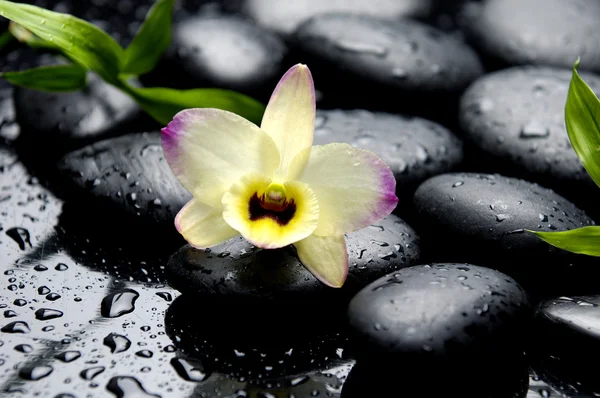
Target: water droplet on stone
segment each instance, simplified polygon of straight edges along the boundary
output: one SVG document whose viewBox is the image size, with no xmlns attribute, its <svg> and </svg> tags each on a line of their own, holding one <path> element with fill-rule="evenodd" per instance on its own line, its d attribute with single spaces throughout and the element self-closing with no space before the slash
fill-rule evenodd
<svg viewBox="0 0 600 398">
<path fill-rule="evenodd" d="M 51 292 L 49 288 L 45 286 L 41 286 L 36 290 L 38 290 L 38 294 L 42 295 L 46 295 L 50 293 Z"/>
<path fill-rule="evenodd" d="M 141 350 L 137 352 L 136 351 L 135 355 L 144 358 L 150 358 L 153 356 L 153 352 L 149 350 Z"/>
<path fill-rule="evenodd" d="M 501 222 L 507 219 L 508 217 L 507 215 L 503 214 L 497 214 L 496 216 L 496 220 L 497 222 Z"/>
<path fill-rule="evenodd" d="M 205 380 L 208 374 L 199 363 L 195 363 L 185 359 L 181 358 L 174 358 L 171 360 L 171 364 L 173 367 L 182 378 L 188 381 L 199 382 Z"/>
<path fill-rule="evenodd" d="M 110 379 L 106 388 L 118 398 L 161 398 L 159 395 L 151 394 L 146 391 L 138 380 L 132 377 L 126 376 L 118 376 Z"/>
<path fill-rule="evenodd" d="M 353 41 L 345 40 L 338 40 L 335 44 L 338 49 L 343 51 L 361 54 L 368 54 L 373 55 L 379 57 L 383 57 L 387 55 L 388 51 L 386 47 L 380 45 L 369 43 L 362 42 L 354 40 Z"/>
<path fill-rule="evenodd" d="M 549 128 L 538 121 L 534 120 L 523 126 L 519 137 L 527 139 L 531 138 L 543 138 L 548 137 L 550 133 Z"/>
<path fill-rule="evenodd" d="M 50 301 L 55 301 L 61 298 L 61 296 L 59 294 L 55 293 L 49 293 L 45 298 Z"/>
<path fill-rule="evenodd" d="M 4 310 L 4 316 L 5 318 L 9 318 L 16 317 L 18 314 L 14 311 L 10 310 L 6 310 L 5 312 Z"/>
<path fill-rule="evenodd" d="M 123 352 L 129 349 L 131 345 L 131 341 L 125 336 L 114 333 L 111 333 L 105 337 L 103 341 L 104 345 L 105 345 L 111 349 L 111 353 L 115 354 Z"/>
<path fill-rule="evenodd" d="M 66 264 L 62 263 L 58 263 L 55 267 L 55 270 L 60 271 L 64 271 L 68 269 L 68 266 Z"/>
<path fill-rule="evenodd" d="M 44 265 L 40 264 L 36 264 L 38 265 L 34 266 L 34 270 L 40 272 L 47 271 L 48 269 L 49 268 Z"/>
<path fill-rule="evenodd" d="M 0 330 L 1 331 L 5 333 L 26 333 L 30 332 L 30 329 L 27 323 L 22 321 L 16 321 L 8 324 L 2 327 Z"/>
<path fill-rule="evenodd" d="M 92 380 L 98 375 L 105 371 L 105 367 L 101 366 L 95 366 L 97 367 L 93 367 L 85 369 L 80 372 L 80 377 L 88 381 Z"/>
<path fill-rule="evenodd" d="M 53 372 L 53 367 L 46 365 L 39 365 L 37 366 L 25 367 L 19 370 L 19 376 L 23 379 L 32 381 L 36 381 L 46 377 Z"/>
<path fill-rule="evenodd" d="M 547 222 L 548 220 L 548 216 L 540 213 L 538 217 L 541 222 Z"/>
<path fill-rule="evenodd" d="M 16 346 L 13 348 L 17 351 L 24 353 L 30 353 L 32 350 L 33 352 L 33 347 L 31 345 L 25 344 L 20 344 Z"/>
<path fill-rule="evenodd" d="M 165 301 L 170 302 L 172 301 L 172 297 L 171 293 L 167 292 L 157 292 L 156 295 L 160 297 L 165 300 Z"/>
<path fill-rule="evenodd" d="M 120 317 L 125 314 L 131 313 L 135 309 L 134 305 L 139 295 L 135 290 L 129 289 L 125 289 L 112 293 L 102 299 L 101 306 L 101 312 L 102 316 L 110 318 Z"/>
<path fill-rule="evenodd" d="M 25 250 L 27 246 L 32 247 L 30 239 L 30 235 L 29 231 L 23 228 L 19 227 L 14 227 L 6 230 L 5 234 L 16 242 L 21 250 Z"/>
<path fill-rule="evenodd" d="M 78 351 L 71 350 L 73 351 L 66 351 L 56 355 L 55 358 L 59 359 L 61 361 L 67 363 L 69 363 L 81 357 L 81 353 Z"/>
<path fill-rule="evenodd" d="M 452 185 L 453 188 L 459 187 L 465 184 L 464 183 L 463 181 L 459 181 L 457 182 L 456 182 L 453 184 Z"/>
<path fill-rule="evenodd" d="M 63 316 L 63 312 L 58 310 L 45 308 L 41 308 L 36 311 L 35 314 L 36 319 L 40 320 L 45 321 L 61 317 Z"/>
</svg>

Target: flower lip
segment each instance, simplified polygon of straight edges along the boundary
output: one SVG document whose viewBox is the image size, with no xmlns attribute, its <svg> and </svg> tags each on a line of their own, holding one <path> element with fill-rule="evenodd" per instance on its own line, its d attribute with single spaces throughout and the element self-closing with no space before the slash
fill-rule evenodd
<svg viewBox="0 0 600 398">
<path fill-rule="evenodd" d="M 287 200 L 283 200 L 279 203 L 267 200 L 264 194 L 259 197 L 257 192 L 250 198 L 248 207 L 250 220 L 254 221 L 266 218 L 270 218 L 281 226 L 287 225 L 295 215 L 297 207 L 293 199 Z"/>
</svg>

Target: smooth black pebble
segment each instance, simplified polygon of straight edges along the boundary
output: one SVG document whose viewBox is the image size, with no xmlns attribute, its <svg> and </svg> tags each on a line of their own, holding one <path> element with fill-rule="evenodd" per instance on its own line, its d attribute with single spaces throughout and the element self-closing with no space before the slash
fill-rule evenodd
<svg viewBox="0 0 600 398">
<path fill-rule="evenodd" d="M 475 46 L 489 57 L 492 65 L 497 66 L 530 64 L 556 66 L 570 68 L 579 56 L 582 60 L 581 69 L 600 71 L 600 41 L 595 33 L 600 15 L 600 2 L 593 0 L 578 0 L 574 1 L 556 0 L 487 0 L 475 7 L 468 13 L 464 27 Z"/>
<path fill-rule="evenodd" d="M 397 182 L 397 194 L 400 199 L 398 210 L 405 209 L 418 185 L 429 177 L 451 171 L 459 165 L 463 158 L 463 144 L 452 132 L 437 123 L 424 119 L 363 110 L 318 110 L 316 118 L 314 144 L 321 145 L 337 142 L 345 142 L 357 147 L 371 150 L 382 158 L 391 167 Z"/>
<path fill-rule="evenodd" d="M 595 224 L 587 215 L 566 199 L 551 190 L 530 182 L 498 175 L 469 173 L 451 173 L 434 177 L 424 182 L 416 191 L 413 202 L 416 212 L 418 231 L 423 235 L 423 244 L 429 249 L 424 251 L 433 262 L 446 260 L 470 262 L 500 269 L 524 283 L 527 278 L 536 289 L 563 287 L 569 275 L 579 279 L 589 258 L 571 253 L 552 247 L 524 230 L 553 231 L 564 231 Z M 546 285 L 545 280 L 554 278 L 557 285 Z"/>
<path fill-rule="evenodd" d="M 368 15 L 393 20 L 403 17 L 428 17 L 434 9 L 434 1 L 430 0 L 355 0 L 351 1 L 341 0 L 330 0 L 326 1 L 318 0 L 273 1 L 269 0 L 245 0 L 242 4 L 241 8 L 243 12 L 253 18 L 260 25 L 283 34 L 290 34 L 299 24 L 316 15 L 335 12 L 339 12 Z"/>
<path fill-rule="evenodd" d="M 335 14 L 326 14 L 317 16 L 302 24 L 294 34 L 293 41 L 302 52 L 315 77 L 316 86 L 324 93 L 325 99 L 332 97 L 335 103 L 356 107 L 431 116 L 437 120 L 455 118 L 454 108 L 459 93 L 483 72 L 478 56 L 469 46 L 456 37 L 422 23 L 409 20 L 389 21 L 365 15 Z"/>
<path fill-rule="evenodd" d="M 197 296 L 224 297 L 243 299 L 255 298 L 288 301 L 313 299 L 339 291 L 325 286 L 302 266 L 292 246 L 276 250 L 259 250 L 240 236 L 206 250 L 198 250 L 186 245 L 173 255 L 166 266 L 167 279 L 170 285 L 183 293 Z M 355 232 L 347 234 L 347 247 L 349 258 L 349 272 L 347 280 L 342 290 L 344 296 L 351 294 L 382 275 L 417 263 L 420 257 L 419 239 L 411 227 L 395 215 L 390 215 L 382 220 L 370 226 Z"/>
<path fill-rule="evenodd" d="M 15 87 L 14 97 L 17 120 L 23 132 L 28 134 L 29 140 L 34 139 L 44 143 L 41 147 L 53 149 L 53 153 L 62 153 L 66 150 L 105 138 L 129 132 L 133 129 L 140 126 L 141 110 L 133 100 L 124 93 L 108 84 L 95 75 L 89 73 L 87 86 L 83 90 L 63 93 L 55 93 L 43 92 L 20 87 Z"/>
<path fill-rule="evenodd" d="M 211 87 L 230 89 L 265 98 L 267 100 L 284 71 L 283 62 L 288 49 L 280 38 L 273 33 L 263 29 L 240 17 L 223 15 L 189 17 L 174 24 L 171 46 L 153 77 L 157 79 L 169 79 L 159 83 L 174 87 L 188 88 Z"/>
<path fill-rule="evenodd" d="M 526 293 L 512 278 L 494 270 L 469 264 L 439 263 L 405 268 L 378 279 L 361 290 L 350 302 L 347 313 L 348 321 L 356 339 L 359 354 L 368 358 L 372 356 L 407 358 L 414 356 L 417 361 L 425 356 L 445 357 L 481 354 L 520 344 L 523 328 L 522 321 L 528 317 L 530 308 Z"/>
<path fill-rule="evenodd" d="M 462 97 L 460 108 L 460 124 L 467 137 L 480 151 L 473 160 L 494 171 L 528 178 L 553 188 L 580 204 L 590 197 L 596 205 L 598 197 L 597 187 L 585 170 L 570 143 L 564 122 L 564 109 L 572 73 L 570 70 L 546 67 L 525 66 L 512 68 L 485 75 L 472 84 Z M 600 76 L 582 72 L 582 76 L 595 92 L 600 93 Z M 591 209 L 596 206 L 583 206 Z"/>
<path fill-rule="evenodd" d="M 104 214 L 111 214 L 110 208 L 117 211 L 116 215 L 128 214 L 143 222 L 172 225 L 175 215 L 191 197 L 190 193 L 181 185 L 172 172 L 163 156 L 160 132 L 131 134 L 98 142 L 68 154 L 57 164 L 67 182 L 77 187 L 77 191 L 68 192 L 72 194 L 80 193 L 79 197 L 85 202 L 91 198 L 109 206 Z"/>
</svg>

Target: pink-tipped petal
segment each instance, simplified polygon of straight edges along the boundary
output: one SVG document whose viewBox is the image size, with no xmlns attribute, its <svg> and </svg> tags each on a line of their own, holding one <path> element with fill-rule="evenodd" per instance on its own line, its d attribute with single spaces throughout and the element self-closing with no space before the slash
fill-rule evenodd
<svg viewBox="0 0 600 398">
<path fill-rule="evenodd" d="M 177 215 L 175 221 L 175 226 L 178 231 L 190 245 L 202 249 L 210 247 L 220 243 L 240 234 L 228 225 L 223 218 L 221 210 L 207 205 L 196 199 L 192 199 L 183 207 Z"/>
<path fill-rule="evenodd" d="M 279 164 L 279 154 L 275 144 L 269 136 L 254 124 L 233 113 L 215 109 L 201 108 L 203 109 L 189 109 L 179 112 L 169 124 L 162 131 L 162 144 L 167 162 L 181 183 L 199 200 L 216 208 L 220 208 L 222 197 L 229 187 L 247 173 L 255 172 L 270 176 Z"/>
<path fill-rule="evenodd" d="M 348 255 L 344 235 L 323 237 L 319 236 L 311 235 L 306 238 L 298 242 L 294 243 L 300 260 L 305 267 L 319 280 L 329 286 L 338 288 L 342 286 L 346 279 L 348 271 Z"/>
<path fill-rule="evenodd" d="M 287 71 L 278 84 L 270 99 L 262 119 L 261 129 L 271 136 L 276 144 L 281 156 L 281 163 L 275 177 L 282 180 L 293 180 L 298 176 L 288 173 L 289 166 L 299 153 L 312 145 L 313 140 L 315 117 L 315 96 L 313 79 L 307 65 L 297 64 Z M 296 168 L 301 171 L 302 167 Z M 304 163 L 308 160 L 306 156 Z"/>
<path fill-rule="evenodd" d="M 319 225 L 312 234 L 322 236 L 331 236 L 340 235 L 361 229 L 383 218 L 392 212 L 397 205 L 398 199 L 395 194 L 396 182 L 392 172 L 386 163 L 371 151 L 355 148 L 347 144 L 336 143 L 312 147 L 308 164 L 299 180 L 306 183 L 314 192 L 319 203 Z"/>
</svg>

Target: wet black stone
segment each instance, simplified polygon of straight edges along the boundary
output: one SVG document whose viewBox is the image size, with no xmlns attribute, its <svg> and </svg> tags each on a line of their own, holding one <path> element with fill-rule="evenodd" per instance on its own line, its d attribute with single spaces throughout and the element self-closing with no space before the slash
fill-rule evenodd
<svg viewBox="0 0 600 398">
<path fill-rule="evenodd" d="M 482 3 L 480 9 L 470 13 L 465 27 L 477 47 L 492 58 L 492 62 L 502 65 L 531 64 L 571 67 L 577 58 L 581 56 L 583 69 L 600 71 L 600 42 L 594 33 L 597 28 L 597 22 L 600 18 L 600 3 L 594 0 L 565 1 L 561 0 L 490 0 Z"/>
<path fill-rule="evenodd" d="M 551 299 L 541 303 L 536 314 L 530 347 L 528 354 L 532 359 L 532 366 L 538 374 L 567 393 L 571 396 L 594 396 L 600 389 L 600 385 L 594 367 L 590 365 L 600 353 L 600 295 L 591 296 L 564 296 Z"/>
<path fill-rule="evenodd" d="M 131 131 L 141 119 L 141 111 L 133 100 L 119 90 L 104 82 L 97 76 L 90 74 L 88 78 L 88 86 L 82 90 L 64 93 L 50 93 L 16 87 L 14 97 L 17 120 L 22 130 L 29 135 L 29 140 L 35 139 L 43 143 L 47 151 L 49 145 L 55 151 L 61 151 L 101 139 Z"/>
<path fill-rule="evenodd" d="M 356 1 L 333 0 L 329 1 L 311 0 L 287 1 L 273 2 L 269 0 L 245 0 L 242 5 L 242 10 L 261 25 L 284 34 L 292 33 L 294 29 L 304 21 L 316 15 L 333 12 L 343 12 L 355 14 L 363 14 L 393 20 L 403 17 L 428 17 L 434 9 L 434 1 L 430 0 L 360 0 Z"/>
<path fill-rule="evenodd" d="M 207 87 L 226 88 L 268 98 L 282 74 L 282 63 L 287 51 L 285 44 L 273 33 L 262 29 L 239 17 L 223 15 L 211 16 L 194 16 L 174 23 L 172 43 L 161 66 L 152 77 L 160 80 L 156 83 L 173 87 L 190 88 Z"/>
<path fill-rule="evenodd" d="M 79 196 L 83 202 L 93 199 L 118 211 L 117 215 L 128 214 L 137 218 L 138 220 L 172 225 L 175 216 L 192 195 L 182 187 L 170 169 L 163 156 L 159 132 L 131 134 L 98 142 L 67 154 L 60 162 L 58 166 L 67 181 L 79 188 L 70 194 Z"/>
<path fill-rule="evenodd" d="M 461 163 L 463 155 L 462 143 L 446 128 L 436 123 L 424 119 L 363 110 L 346 111 L 342 110 L 319 110 L 317 114 L 314 144 L 321 145 L 336 142 L 347 142 L 354 146 L 371 150 L 380 156 L 391 167 L 397 182 L 397 194 L 400 199 L 399 207 L 403 208 L 409 203 L 417 186 L 426 179 L 435 175 L 451 171 Z"/>
<path fill-rule="evenodd" d="M 327 14 L 315 17 L 301 25 L 294 34 L 294 42 L 304 53 L 307 65 L 313 70 L 317 88 L 324 92 L 325 98 L 332 97 L 338 102 L 368 109 L 377 108 L 399 112 L 433 115 L 437 118 L 449 118 L 457 95 L 483 71 L 476 53 L 458 38 L 419 22 L 404 20 L 393 22 L 364 15 Z"/>
<path fill-rule="evenodd" d="M 362 289 L 349 303 L 347 317 L 359 346 L 360 355 L 373 356 L 407 355 L 419 358 L 424 356 L 459 357 L 466 355 L 479 355 L 521 344 L 523 328 L 522 322 L 528 317 L 530 309 L 526 293 L 513 279 L 495 270 L 468 264 L 443 263 L 405 268 L 381 278 Z"/>
<path fill-rule="evenodd" d="M 413 203 L 417 212 L 418 226 L 423 238 L 423 243 L 428 249 L 425 253 L 438 262 L 442 258 L 475 263 L 501 269 L 525 284 L 524 278 L 536 281 L 533 287 L 543 289 L 552 287 L 542 282 L 545 278 L 557 277 L 557 284 L 563 288 L 569 274 L 578 275 L 585 268 L 570 265 L 583 265 L 589 259 L 584 256 L 572 254 L 550 246 L 524 230 L 561 231 L 594 224 L 592 220 L 570 202 L 547 188 L 522 180 L 499 175 L 468 173 L 451 173 L 434 177 L 423 183 L 416 191 Z"/>
<path fill-rule="evenodd" d="M 169 284 L 185 294 L 215 297 L 243 298 L 282 299 L 289 300 L 318 298 L 328 294 L 335 294 L 338 290 L 326 287 L 301 265 L 292 246 L 276 250 L 265 250 L 257 249 L 240 236 L 204 251 L 186 245 L 173 255 L 166 266 L 166 274 Z M 420 256 L 419 239 L 412 229 L 395 215 L 390 215 L 381 221 L 361 230 L 347 235 L 347 246 L 349 257 L 349 274 L 343 289 L 342 296 L 353 293 L 380 276 L 417 263 Z"/>
<path fill-rule="evenodd" d="M 461 126 L 468 137 L 482 152 L 479 162 L 504 174 L 508 173 L 529 178 L 558 190 L 568 197 L 577 198 L 581 193 L 594 194 L 598 189 L 586 172 L 570 144 L 564 123 L 564 108 L 572 72 L 566 69 L 527 66 L 512 68 L 486 75 L 474 82 L 461 98 L 460 117 Z M 600 92 L 600 77 L 584 72 L 583 77 L 596 92 Z"/>
</svg>

